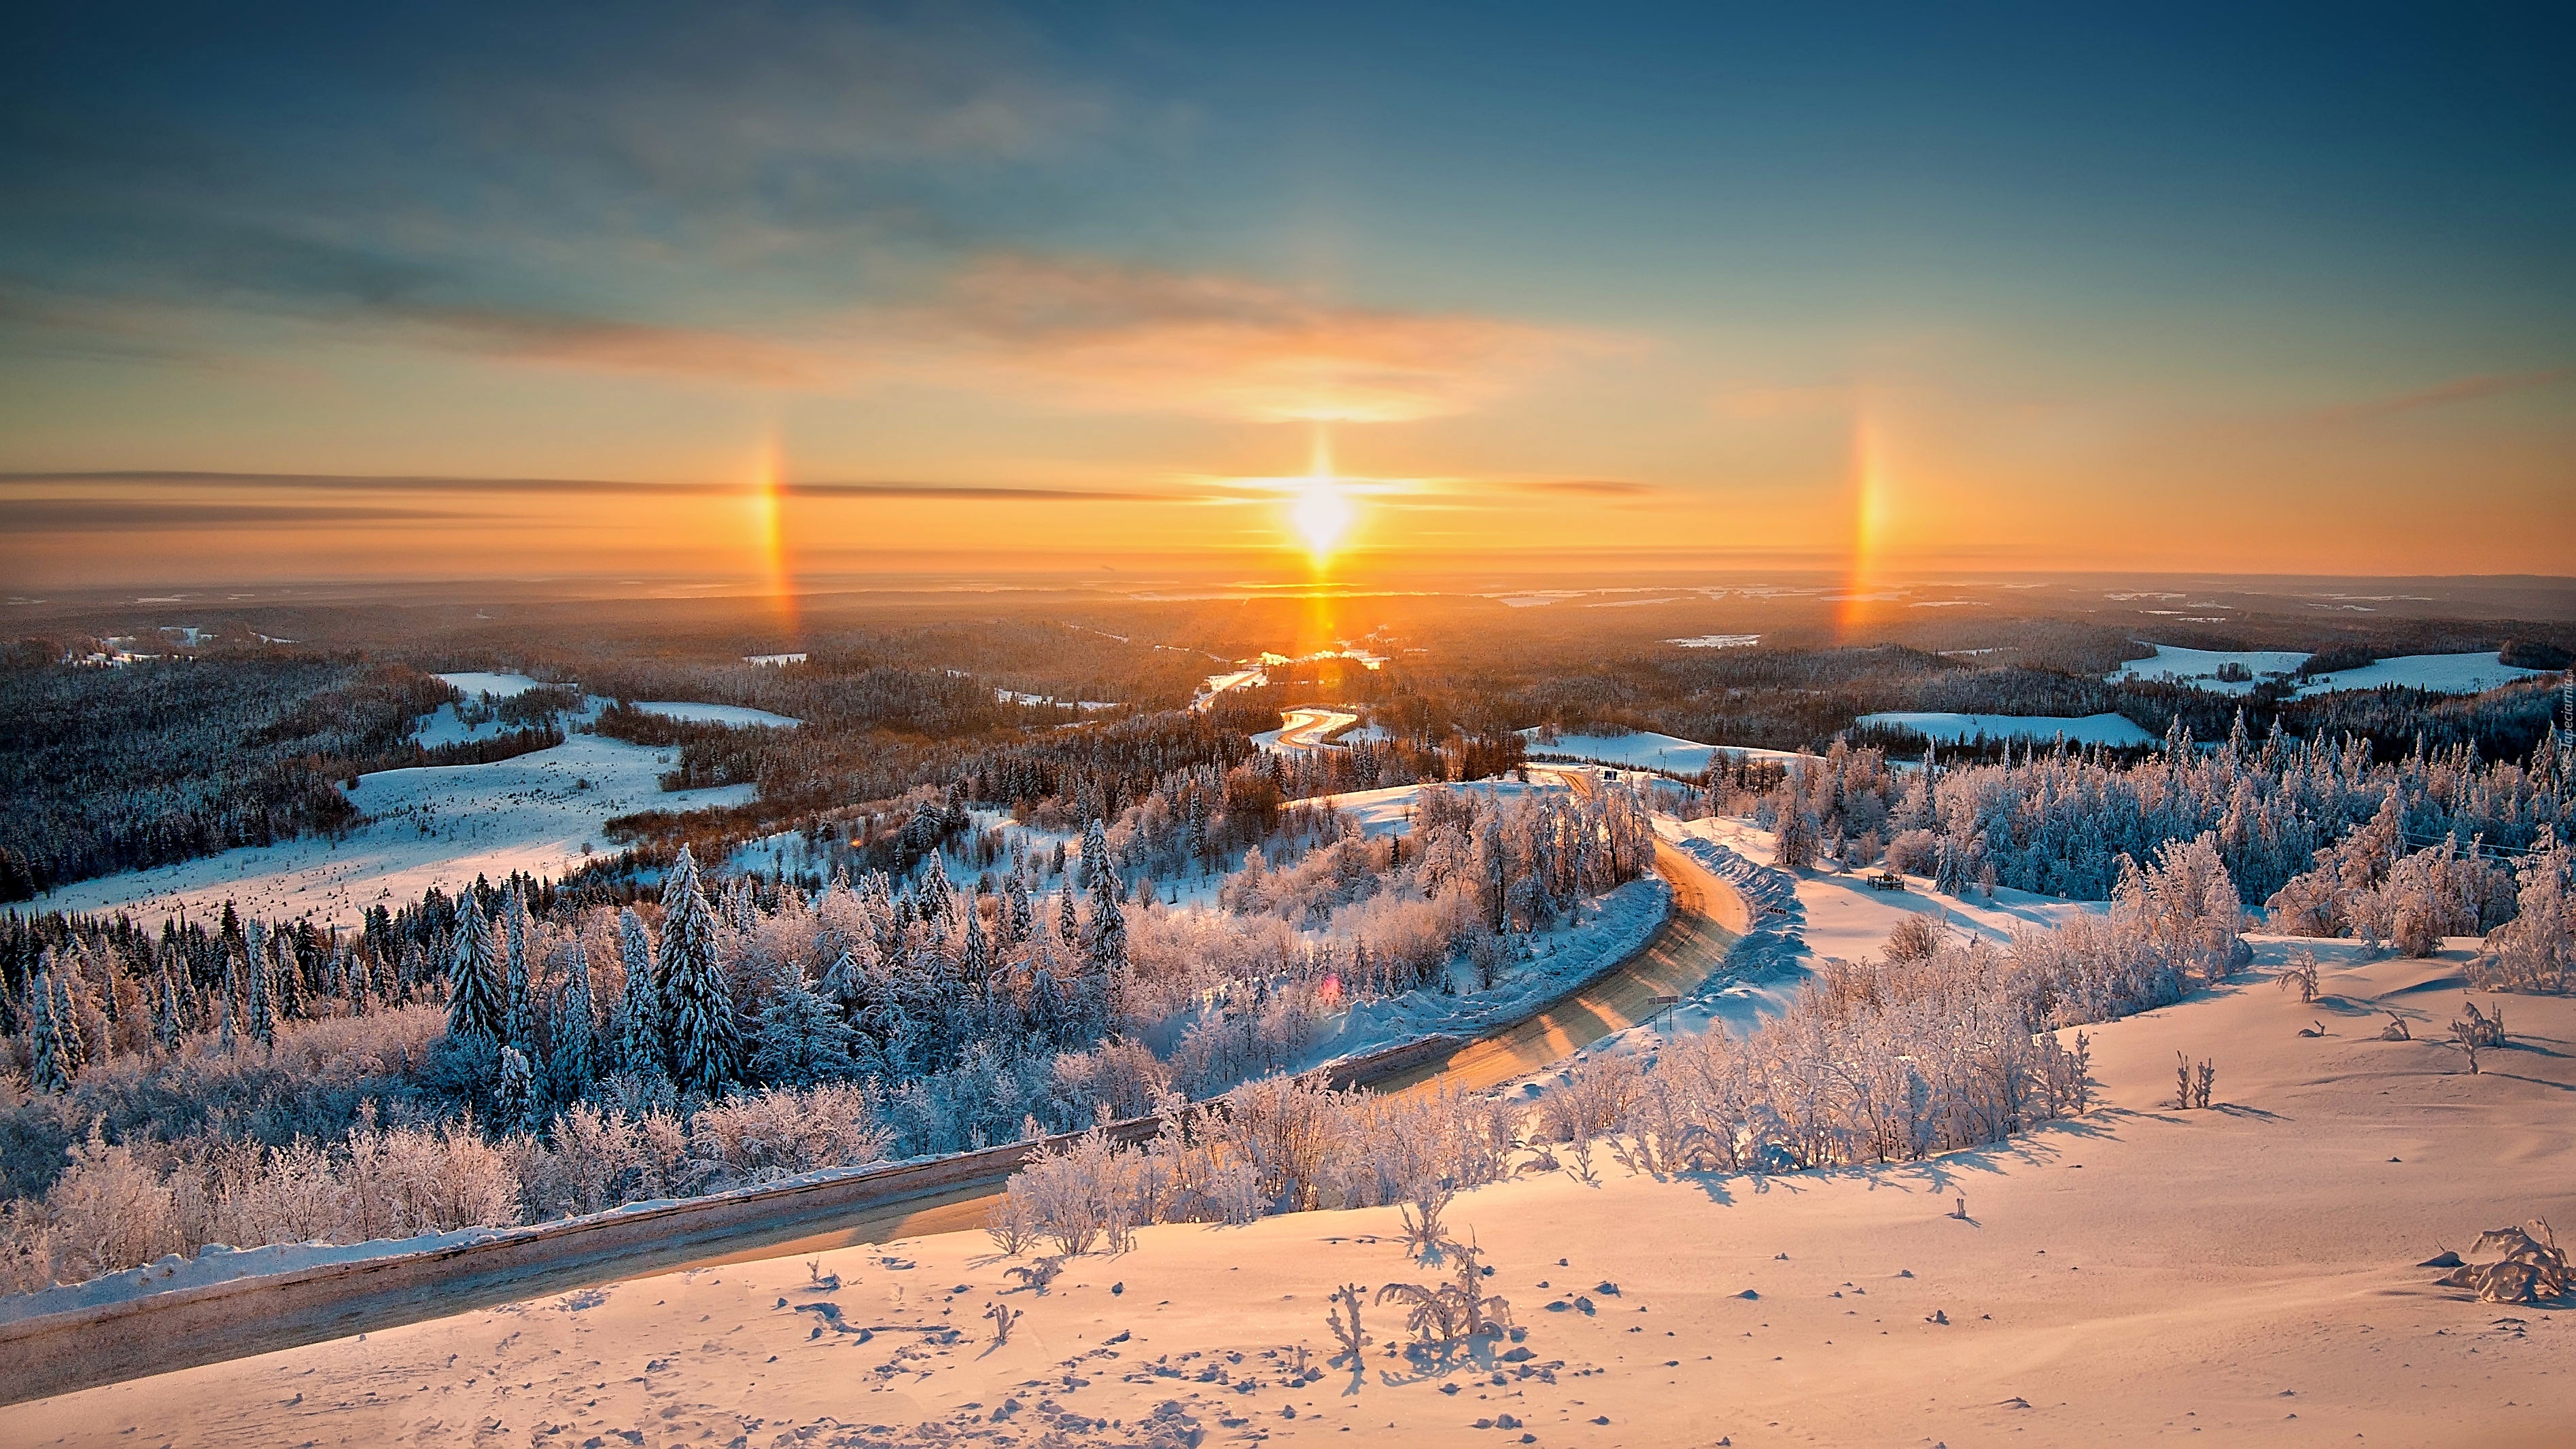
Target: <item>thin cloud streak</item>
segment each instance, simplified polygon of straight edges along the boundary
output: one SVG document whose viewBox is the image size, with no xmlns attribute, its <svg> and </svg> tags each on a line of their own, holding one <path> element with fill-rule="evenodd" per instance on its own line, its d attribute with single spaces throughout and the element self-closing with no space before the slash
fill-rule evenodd
<svg viewBox="0 0 2576 1449">
<path fill-rule="evenodd" d="M 187 470 L 0 471 L 0 485 L 30 483 L 66 485 L 113 483 L 176 488 L 221 488 L 376 493 L 436 493 L 520 496 L 603 496 L 694 497 L 747 495 L 759 490 L 754 484 L 700 481 L 671 483 L 605 479 L 260 473 Z M 944 500 L 1103 502 L 1170 502 L 1177 495 L 1144 491 L 1014 485 L 958 484 L 894 480 L 780 481 L 776 490 L 784 496 L 811 499 L 858 498 L 908 498 Z"/>
<path fill-rule="evenodd" d="M 2327 421 L 2351 421 L 2372 419 L 2547 387 L 2576 377 L 2576 366 L 2518 373 L 2476 375 L 2399 395 L 2332 408 L 2321 414 Z"/>
<path fill-rule="evenodd" d="M 138 532 L 177 529 L 261 528 L 433 521 L 449 522 L 478 521 L 482 515 L 436 510 L 379 506 L 222 503 L 44 497 L 0 500 L 0 529 L 15 533 Z"/>
</svg>

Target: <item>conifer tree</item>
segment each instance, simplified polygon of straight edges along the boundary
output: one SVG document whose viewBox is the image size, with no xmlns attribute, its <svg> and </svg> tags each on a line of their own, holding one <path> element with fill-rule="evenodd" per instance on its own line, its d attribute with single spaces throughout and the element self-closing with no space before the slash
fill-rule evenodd
<svg viewBox="0 0 2576 1449">
<path fill-rule="evenodd" d="M 667 1019 L 651 945 L 645 926 L 632 907 L 621 910 L 619 925 L 620 957 L 626 983 L 620 1001 L 618 1044 L 623 1069 L 641 1074 L 668 1073 L 670 1058 Z"/>
<path fill-rule="evenodd" d="M 849 1075 L 854 1066 L 852 1048 L 857 1036 L 832 1006 L 796 975 L 781 984 L 759 1016 L 752 1069 L 760 1080 L 778 1086 L 804 1087 Z"/>
<path fill-rule="evenodd" d="M 255 919 L 248 924 L 246 936 L 248 955 L 245 972 L 244 1010 L 247 1035 L 262 1046 L 273 1045 L 275 1020 L 272 986 L 274 976 L 268 939 L 263 923 Z"/>
<path fill-rule="evenodd" d="M 515 1047 L 505 1045 L 500 1051 L 494 1098 L 495 1125 L 504 1129 L 526 1129 L 533 1125 L 534 1116 L 540 1109 L 529 1059 Z"/>
<path fill-rule="evenodd" d="M 65 1034 L 55 1012 L 52 973 L 48 968 L 38 980 L 28 1002 L 31 1029 L 30 1083 L 39 1091 L 56 1094 L 67 1092 L 75 1071 L 65 1039 Z"/>
<path fill-rule="evenodd" d="M 704 894 L 691 853 L 684 844 L 667 880 L 664 893 L 665 918 L 658 964 L 661 989 L 667 1002 L 673 1051 L 673 1079 L 680 1085 L 712 1097 L 740 1073 L 741 1041 L 728 988 L 717 958 L 716 919 Z"/>
<path fill-rule="evenodd" d="M 491 927 L 474 892 L 466 891 L 455 927 L 448 1009 L 448 1032 L 456 1038 L 478 1037 L 499 1046 L 503 1027 L 499 964 Z"/>
<path fill-rule="evenodd" d="M 501 1025 L 506 1043 L 519 1049 L 523 1055 L 533 1052 L 533 1014 L 527 949 L 531 923 L 522 892 L 514 883 L 502 914 L 504 933 L 504 962 Z"/>
<path fill-rule="evenodd" d="M 966 923 L 960 966 L 961 975 L 968 985 L 979 987 L 990 978 L 992 970 L 992 955 L 980 922 L 980 913 L 969 900 L 964 911 Z"/>
<path fill-rule="evenodd" d="M 592 988 L 585 946 L 577 935 L 564 949 L 562 957 L 566 982 L 553 1035 L 552 1074 L 561 1094 L 570 1099 L 587 1092 L 595 1078 L 594 1045 L 596 1030 Z"/>
</svg>

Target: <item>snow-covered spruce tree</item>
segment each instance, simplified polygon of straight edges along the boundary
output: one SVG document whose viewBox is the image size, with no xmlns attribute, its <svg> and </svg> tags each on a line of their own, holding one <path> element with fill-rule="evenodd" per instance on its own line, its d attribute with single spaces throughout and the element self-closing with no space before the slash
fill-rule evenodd
<svg viewBox="0 0 2576 1449">
<path fill-rule="evenodd" d="M 535 1090 L 534 1075 L 528 1058 L 515 1047 L 505 1046 L 499 1052 L 499 1067 L 493 1098 L 495 1125 L 506 1130 L 528 1129 L 534 1127 L 541 1100 Z"/>
<path fill-rule="evenodd" d="M 1127 931 L 1115 869 L 1107 866 L 1104 852 L 1102 868 L 1092 881 L 1089 914 L 1083 926 L 1083 944 L 1086 967 L 1102 987 L 1113 989 L 1128 963 Z"/>
<path fill-rule="evenodd" d="M 223 999 L 217 1028 L 219 1052 L 230 1057 L 238 1047 L 239 980 L 244 971 L 238 953 L 227 951 L 225 961 L 225 977 L 222 987 Z"/>
<path fill-rule="evenodd" d="M 577 935 L 564 948 L 562 956 L 565 984 L 555 1023 L 549 1062 L 555 1095 L 562 1100 L 575 1100 L 586 1094 L 596 1078 L 596 1019 L 586 948 Z"/>
<path fill-rule="evenodd" d="M 631 907 L 619 912 L 619 949 L 625 984 L 619 1001 L 617 1043 L 621 1069 L 638 1075 L 667 1074 L 670 1054 L 667 1021 L 650 939 L 640 918 Z"/>
<path fill-rule="evenodd" d="M 853 1075 L 855 1063 L 852 1048 L 858 1036 L 828 1001 L 809 987 L 798 975 L 781 982 L 761 1012 L 755 1036 L 752 1069 L 758 1079 L 773 1086 L 804 1087 Z"/>
<path fill-rule="evenodd" d="M 503 911 L 504 962 L 501 1023 L 504 1040 L 525 1055 L 534 1054 L 534 1023 L 527 949 L 532 926 L 522 893 L 514 884 Z"/>
<path fill-rule="evenodd" d="M 476 1037 L 498 1045 L 503 1025 L 498 962 L 491 927 L 474 892 L 466 890 L 455 925 L 448 1008 L 448 1033 L 457 1038 Z"/>
<path fill-rule="evenodd" d="M 59 1094 L 69 1090 L 75 1067 L 70 1061 L 64 1034 L 53 1007 L 54 994 L 51 970 L 46 970 L 40 976 L 29 996 L 28 1013 L 30 1017 L 30 1082 L 37 1091 Z"/>
<path fill-rule="evenodd" d="M 253 1041 L 265 1046 L 273 1045 L 275 1032 L 273 985 L 275 977 L 267 935 L 262 922 L 255 919 L 247 926 L 248 957 L 245 973 L 245 1018 L 248 1034 Z"/>
<path fill-rule="evenodd" d="M 692 855 L 684 844 L 666 880 L 664 894 L 665 916 L 657 971 L 669 1014 L 674 1080 L 680 1087 L 712 1097 L 740 1074 L 741 1042 L 728 986 L 717 958 L 716 917 L 703 891 Z"/>
</svg>

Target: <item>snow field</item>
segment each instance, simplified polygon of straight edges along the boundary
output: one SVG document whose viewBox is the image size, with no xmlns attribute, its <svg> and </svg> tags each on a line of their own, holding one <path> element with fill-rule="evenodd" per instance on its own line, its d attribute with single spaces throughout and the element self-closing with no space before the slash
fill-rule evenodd
<svg viewBox="0 0 2576 1449">
<path fill-rule="evenodd" d="M 496 698 L 507 698 L 534 689 L 544 687 L 541 682 L 522 674 L 472 671 L 443 673 L 434 676 L 462 691 L 469 700 L 488 694 Z"/>
<path fill-rule="evenodd" d="M 1561 734 L 1554 743 L 1540 743 L 1537 729 L 1521 730 L 1532 758 L 1559 757 L 1624 768 L 1667 770 L 1685 775 L 1704 772 L 1711 757 L 1721 752 L 1749 759 L 1784 761 L 1816 758 L 1796 752 L 1757 748 L 1710 745 L 1658 733 L 1642 731 L 1620 735 Z"/>
<path fill-rule="evenodd" d="M 2302 651 L 2210 651 L 2155 644 L 2155 654 L 2147 659 L 2127 661 L 2106 678 L 2114 682 L 2126 679 L 2169 679 L 2213 692 L 2233 694 L 2248 694 L 2261 679 L 2291 674 L 2311 656 Z M 2222 681 L 2216 678 L 2217 670 L 2228 664 L 2242 665 L 2253 677 L 2244 681 Z"/>
<path fill-rule="evenodd" d="M 597 851 L 611 850 L 601 831 L 610 818 L 649 809 L 688 810 L 749 803 L 757 792 L 750 783 L 666 794 L 658 785 L 671 753 L 592 734 L 572 733 L 561 746 L 491 763 L 399 769 L 362 776 L 349 797 L 369 818 L 346 836 L 305 838 L 76 883 L 40 898 L 43 909 L 211 914 L 231 899 L 244 914 L 354 926 L 370 904 L 412 901 L 433 884 L 450 890 L 481 875 L 497 879 L 515 870 L 559 877 Z"/>
<path fill-rule="evenodd" d="M 2120 747 L 2155 744 L 2159 738 L 2123 716 L 2111 712 L 2084 717 L 2011 716 L 1944 712 L 1901 711 L 1860 715 L 1857 725 L 1909 732 L 1940 743 L 1959 743 L 1982 737 L 1990 740 L 2015 739 L 2049 742 L 2062 735 L 2070 744 Z"/>
<path fill-rule="evenodd" d="M 2394 686 L 2452 694 L 2476 693 L 2548 672 L 2503 664 L 2498 652 L 2403 656 L 2379 660 L 2365 667 L 2317 677 L 2299 690 L 2301 697 L 2341 691 L 2366 690 Z"/>
<path fill-rule="evenodd" d="M 636 701 L 633 706 L 636 710 L 685 722 L 722 724 L 731 727 L 793 727 L 802 723 L 798 720 L 755 708 L 711 703 L 668 701 Z"/>
</svg>

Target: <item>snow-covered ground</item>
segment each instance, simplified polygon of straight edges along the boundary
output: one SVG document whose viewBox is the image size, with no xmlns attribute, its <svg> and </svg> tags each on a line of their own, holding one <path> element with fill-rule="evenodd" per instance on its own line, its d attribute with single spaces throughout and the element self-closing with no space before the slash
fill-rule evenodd
<svg viewBox="0 0 2576 1449">
<path fill-rule="evenodd" d="M 639 711 L 688 722 L 721 724 L 731 727 L 791 727 L 801 724 L 799 720 L 750 707 L 698 702 L 656 701 L 636 701 L 632 707 Z"/>
<path fill-rule="evenodd" d="M 2099 915 L 2109 908 L 2104 902 L 2072 902 L 1999 887 L 1990 900 L 1979 897 L 1955 898 L 1937 894 L 1924 877 L 1906 876 L 1906 891 L 1882 891 L 1868 885 L 1867 872 L 1839 873 L 1824 871 L 1781 872 L 1766 866 L 1775 875 L 1794 875 L 1796 901 L 1803 917 L 1797 935 L 1816 957 L 1858 961 L 1864 957 L 1883 958 L 1885 937 L 1908 915 L 1934 915 L 1950 931 L 2001 942 L 2019 931 L 2045 928 L 2079 915 Z M 1756 862 L 1769 862 L 1777 845 L 1774 835 L 1738 818 L 1710 818 L 1664 826 L 1668 836 L 1683 844 L 1699 841 L 1726 848 Z"/>
<path fill-rule="evenodd" d="M 1267 685 L 1266 673 L 1263 669 L 1256 667 L 1207 676 L 1202 690 L 1193 701 L 1193 709 L 1206 710 L 1225 692 L 1240 688 Z"/>
<path fill-rule="evenodd" d="M 2155 654 L 2151 658 L 2129 661 L 2107 676 L 2110 681 L 2129 679 L 2168 679 L 2215 693 L 2248 694 L 2263 678 L 2290 675 L 2311 656 L 2303 651 L 2210 651 L 2155 644 Z M 2223 681 L 2216 678 L 2219 668 L 2232 664 L 2242 666 L 2253 678 L 2241 681 Z"/>
<path fill-rule="evenodd" d="M 1667 1037 L 1692 1035 L 1718 1026 L 1742 1036 L 1785 1009 L 1820 960 L 1882 959 L 1887 935 L 1908 915 L 1933 915 L 1952 933 L 2001 941 L 2016 933 L 2107 909 L 2104 903 L 2067 902 L 2000 888 L 1991 900 L 1949 898 L 1933 893 L 1927 880 L 1909 876 L 1906 892 L 1877 891 L 1862 875 L 1815 871 L 1789 872 L 1767 864 L 1774 852 L 1775 836 L 1741 819 L 1710 817 L 1686 822 L 1663 816 L 1656 821 L 1659 834 L 1736 890 L 1757 913 L 1753 931 L 1730 952 L 1728 970 L 1710 979 L 1661 1018 L 1610 1037 L 1588 1050 L 1651 1054 Z M 1526 1084 L 1534 1096 L 1555 1069 Z"/>
<path fill-rule="evenodd" d="M 1762 636 L 1758 634 L 1725 634 L 1721 633 L 1670 639 L 1663 642 L 1687 649 L 1717 649 L 1751 647 L 1758 644 Z"/>
<path fill-rule="evenodd" d="M 809 656 L 803 652 L 788 652 L 745 656 L 741 656 L 745 662 L 761 666 L 780 667 L 790 664 L 798 664 L 806 662 Z"/>
<path fill-rule="evenodd" d="M 1000 688 L 995 688 L 996 702 L 1026 706 L 1073 707 L 1083 712 L 1097 712 L 1121 707 L 1116 702 L 1084 700 L 1068 702 L 1052 695 L 1043 695 Z"/>
<path fill-rule="evenodd" d="M 964 1232 L 693 1270 L 483 1310 L 11 1408 L 8 1439 L 22 1444 L 619 1442 L 649 1424 L 651 1442 L 1195 1444 L 1274 1442 L 1597 1445 L 1951 1443 L 2535 1446 L 2566 1442 L 2576 1315 L 2469 1302 L 2414 1264 L 2509 1221 L 2576 1221 L 2576 1117 L 2576 1001 L 2518 997 L 2507 1006 L 2516 1039 L 2473 1076 L 2438 1032 L 2458 1004 L 2459 950 L 2433 961 L 2370 960 L 2352 943 L 2316 943 L 2326 997 L 2308 1006 L 2267 979 L 2292 946 L 2267 939 L 2242 983 L 2088 1030 L 2103 1106 L 2000 1145 L 1920 1162 L 1778 1175 L 1635 1175 L 1602 1154 L 1598 1184 L 1538 1173 L 1460 1195 L 1445 1220 L 1478 1242 L 1522 1332 L 1518 1340 L 1419 1364 L 1399 1356 L 1401 1309 L 1366 1308 L 1372 1343 L 1361 1365 L 1328 1364 L 1327 1296 L 1338 1283 L 1436 1282 L 1445 1268 L 1407 1260 L 1394 1207 L 1141 1229 L 1131 1252 L 1073 1258 L 1044 1294 L 1015 1283 L 983 1233 Z M 2213 1110 L 2170 1108 L 2175 1052 L 2218 1066 Z M 2377 1041 L 2380 1008 L 2413 1018 L 2415 1041 Z M 983 1311 L 996 1302 L 1023 1312 L 999 1344 Z"/>
<path fill-rule="evenodd" d="M 1558 757 L 1627 768 L 1667 770 L 1682 774 L 1696 774 L 1705 770 L 1711 757 L 1720 752 L 1749 759 L 1781 761 L 1815 758 L 1795 752 L 1759 748 L 1710 745 L 1667 735 L 1644 731 L 1612 736 L 1562 733 L 1553 743 L 1541 743 L 1537 728 L 1520 730 L 1533 757 Z"/>
<path fill-rule="evenodd" d="M 450 890 L 481 875 L 497 879 L 516 869 L 556 877 L 586 860 L 585 850 L 610 851 L 601 829 L 613 817 L 650 809 L 678 811 L 748 803 L 757 789 L 748 784 L 666 794 L 658 786 L 672 752 L 576 732 L 560 746 L 492 763 L 390 770 L 362 776 L 349 796 L 369 820 L 342 838 L 311 837 L 76 883 L 40 898 L 43 909 L 211 913 L 232 899 L 244 913 L 354 926 L 370 904 L 403 904 L 434 884 Z"/>
<path fill-rule="evenodd" d="M 1860 715 L 1858 725 L 1905 731 L 1942 743 L 1958 743 L 1982 737 L 1990 740 L 2015 739 L 2050 741 L 2061 735 L 2073 744 L 2120 746 L 2153 745 L 2158 738 L 2122 715 L 2106 713 L 2083 717 L 2010 716 L 1945 712 L 1898 711 Z"/>
<path fill-rule="evenodd" d="M 1463 963 L 1451 965 L 1462 994 L 1448 995 L 1427 988 L 1355 1006 L 1325 1023 L 1296 1066 L 1300 1070 L 1386 1047 L 1433 1036 L 1470 1037 L 1523 1016 L 1615 964 L 1643 945 L 1671 912 L 1672 890 L 1661 879 L 1649 877 L 1624 884 L 1580 908 L 1576 919 L 1514 939 L 1530 953 L 1528 959 L 1514 962 L 1491 990 L 1473 991 Z"/>
<path fill-rule="evenodd" d="M 1483 794 L 1499 802 L 1529 793 L 1564 788 L 1545 781 L 1488 780 L 1432 786 L 1406 785 L 1328 795 L 1290 803 L 1294 805 L 1330 805 L 1360 827 L 1365 835 L 1380 836 L 1408 832 L 1421 790 L 1439 788 L 1458 792 Z"/>
<path fill-rule="evenodd" d="M 511 697 L 542 686 L 541 682 L 522 674 L 472 671 L 443 673 L 434 676 L 460 689 L 470 700 L 487 694 L 497 698 Z"/>
<path fill-rule="evenodd" d="M 2365 667 L 2315 677 L 2298 691 L 2302 696 L 2394 686 L 2454 694 L 2475 693 L 2548 672 L 2502 664 L 2498 652 L 2403 656 L 2379 660 Z"/>
</svg>

